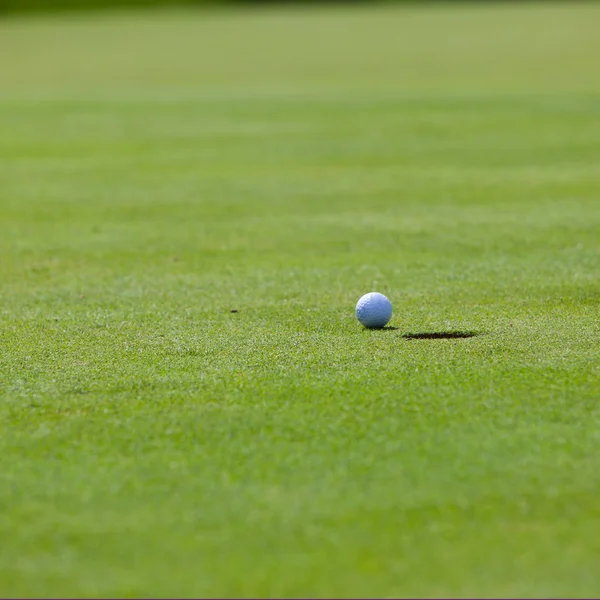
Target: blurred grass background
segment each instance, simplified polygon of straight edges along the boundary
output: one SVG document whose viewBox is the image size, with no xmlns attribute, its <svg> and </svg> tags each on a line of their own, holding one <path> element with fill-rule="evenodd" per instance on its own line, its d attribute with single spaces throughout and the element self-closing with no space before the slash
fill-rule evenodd
<svg viewBox="0 0 600 600">
<path fill-rule="evenodd" d="M 137 7 L 175 7 L 195 5 L 202 6 L 232 4 L 254 6 L 265 4 L 271 5 L 276 4 L 282 5 L 299 4 L 330 4 L 334 3 L 355 4 L 397 3 L 412 4 L 436 3 L 440 4 L 457 3 L 465 3 L 465 0 L 337 0 L 293 0 L 59 0 L 55 1 L 43 0 L 0 0 L 0 13 L 17 13 L 22 12 L 96 9 L 120 7 L 130 8 Z M 497 2 L 499 0 L 470 0 L 474 4 L 487 4 Z M 513 4 L 520 0 L 512 0 Z"/>
<path fill-rule="evenodd" d="M 271 4 L 290 4 L 289 0 L 285 2 L 278 0 L 60 0 L 56 1 L 42 0 L 0 0 L 0 12 L 8 12 L 13 13 L 38 11 L 51 12 L 66 10 L 79 10 L 121 7 L 129 8 L 142 7 L 174 7 L 199 5 L 197 6 L 232 4 L 248 5 Z M 371 4 L 379 0 L 354 0 L 355 3 Z M 324 3 L 321 0 L 302 0 L 314 4 Z M 346 4 L 353 2 L 346 0 Z"/>
<path fill-rule="evenodd" d="M 214 4 L 219 0 L 60 0 L 56 1 L 42 0 L 0 0 L 0 12 L 51 11 L 107 8 L 122 6 L 126 7 L 159 6 L 172 6 L 208 4 Z"/>
</svg>

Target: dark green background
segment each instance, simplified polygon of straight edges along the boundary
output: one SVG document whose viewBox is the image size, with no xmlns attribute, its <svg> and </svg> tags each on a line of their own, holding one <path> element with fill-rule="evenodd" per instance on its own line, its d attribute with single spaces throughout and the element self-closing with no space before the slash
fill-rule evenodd
<svg viewBox="0 0 600 600">
<path fill-rule="evenodd" d="M 0 11 L 21 12 L 19 11 L 41 10 L 48 11 L 66 9 L 75 9 L 98 8 L 117 6 L 150 6 L 169 5 L 174 6 L 186 4 L 202 4 L 215 3 L 215 0 L 0 0 Z"/>
<path fill-rule="evenodd" d="M 201 5 L 230 4 L 257 5 L 262 4 L 285 4 L 304 3 L 321 4 L 332 3 L 336 0 L 276 0 L 0 0 L 0 12 L 18 12 L 35 10 L 50 11 L 66 9 L 89 9 L 106 8 L 118 6 L 128 7 L 145 6 L 166 6 Z M 455 0 L 387 0 L 388 1 L 411 3 L 415 4 L 429 2 L 447 3 Z M 372 4 L 386 0 L 340 0 L 345 3 Z M 490 2 L 488 0 L 470 0 L 473 4 Z M 512 0 L 516 4 L 522 0 Z M 498 0 L 490 0 L 493 2 Z"/>
</svg>

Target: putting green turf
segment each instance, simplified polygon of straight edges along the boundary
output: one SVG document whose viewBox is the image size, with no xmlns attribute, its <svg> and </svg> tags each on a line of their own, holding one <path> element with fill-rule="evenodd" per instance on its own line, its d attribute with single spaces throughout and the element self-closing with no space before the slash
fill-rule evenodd
<svg viewBox="0 0 600 600">
<path fill-rule="evenodd" d="M 398 7 L 202 12 L 152 12 L 4 20 L 0 29 L 0 595 L 146 596 L 597 595 L 600 591 L 600 84 L 600 6 L 573 3 L 521 6 Z M 393 329 L 367 332 L 358 325 L 353 310 L 359 296 L 373 289 L 387 294 L 394 304 Z M 409 339 L 405 335 L 454 331 L 478 333 L 464 339 Z"/>
</svg>

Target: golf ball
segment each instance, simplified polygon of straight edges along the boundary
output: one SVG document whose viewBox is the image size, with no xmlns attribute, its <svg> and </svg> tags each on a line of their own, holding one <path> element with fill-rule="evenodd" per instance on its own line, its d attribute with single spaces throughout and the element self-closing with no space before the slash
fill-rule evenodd
<svg viewBox="0 0 600 600">
<path fill-rule="evenodd" d="M 362 325 L 368 328 L 382 328 L 388 323 L 392 315 L 392 305 L 389 299 L 383 294 L 376 292 L 372 292 L 364 295 L 358 300 L 356 307 L 356 314 L 357 318 Z"/>
</svg>

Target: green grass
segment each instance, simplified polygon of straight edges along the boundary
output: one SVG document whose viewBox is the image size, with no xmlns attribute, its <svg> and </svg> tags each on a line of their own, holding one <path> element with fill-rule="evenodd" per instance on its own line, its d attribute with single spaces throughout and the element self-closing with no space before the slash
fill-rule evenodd
<svg viewBox="0 0 600 600">
<path fill-rule="evenodd" d="M 444 596 L 593 596 L 600 593 L 600 275 L 600 6 L 571 3 L 530 5 L 237 11 L 126 13 L 0 21 L 0 596 Z M 393 330 L 362 330 L 352 314 L 358 297 L 371 289 L 387 293 L 394 303 Z M 473 330 L 480 335 L 463 339 L 407 339 L 406 334 Z"/>
</svg>

